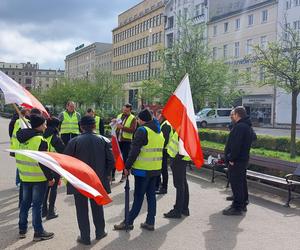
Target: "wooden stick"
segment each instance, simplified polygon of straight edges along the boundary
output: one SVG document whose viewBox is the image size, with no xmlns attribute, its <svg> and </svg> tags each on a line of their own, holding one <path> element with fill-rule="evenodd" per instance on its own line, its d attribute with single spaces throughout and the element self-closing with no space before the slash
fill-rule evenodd
<svg viewBox="0 0 300 250">
<path fill-rule="evenodd" d="M 21 113 L 19 109 L 15 103 L 12 104 L 16 111 L 19 116 L 26 125 L 28 129 L 29 127 L 30 129 L 30 126 L 27 121 Z"/>
</svg>

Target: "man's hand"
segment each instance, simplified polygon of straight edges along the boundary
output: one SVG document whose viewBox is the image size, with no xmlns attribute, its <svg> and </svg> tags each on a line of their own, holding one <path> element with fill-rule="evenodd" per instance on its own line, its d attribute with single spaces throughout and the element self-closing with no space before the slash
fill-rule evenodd
<svg viewBox="0 0 300 250">
<path fill-rule="evenodd" d="M 116 124 L 116 127 L 119 129 L 123 129 L 124 126 L 121 124 Z"/>
<path fill-rule="evenodd" d="M 53 178 L 52 180 L 48 181 L 48 186 L 52 187 L 54 185 L 55 181 Z"/>
<path fill-rule="evenodd" d="M 124 175 L 126 176 L 130 175 L 130 170 L 129 170 L 125 168 L 124 171 Z"/>
<path fill-rule="evenodd" d="M 230 161 L 229 160 L 229 164 L 232 166 L 234 166 L 234 162 Z"/>
</svg>

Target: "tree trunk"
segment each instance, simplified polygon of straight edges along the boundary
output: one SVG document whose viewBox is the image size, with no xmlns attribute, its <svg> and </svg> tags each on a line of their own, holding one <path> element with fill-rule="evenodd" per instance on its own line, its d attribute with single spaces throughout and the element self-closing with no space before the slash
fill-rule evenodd
<svg viewBox="0 0 300 250">
<path fill-rule="evenodd" d="M 297 99 L 299 92 L 297 91 L 293 91 L 292 94 L 292 110 L 291 127 L 291 139 L 290 150 L 290 154 L 291 158 L 295 158 L 296 154 L 296 130 L 297 112 Z"/>
</svg>

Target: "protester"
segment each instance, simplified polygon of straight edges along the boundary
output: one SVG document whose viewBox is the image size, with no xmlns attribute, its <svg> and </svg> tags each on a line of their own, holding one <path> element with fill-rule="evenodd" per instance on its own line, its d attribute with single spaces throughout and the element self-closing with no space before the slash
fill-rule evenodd
<svg viewBox="0 0 300 250">
<path fill-rule="evenodd" d="M 96 123 L 96 127 L 95 131 L 96 133 L 104 136 L 104 123 L 102 118 L 101 120 L 101 117 L 97 115 L 96 114 L 94 110 L 95 109 L 89 108 L 88 108 L 86 112 L 86 116 L 87 115 L 94 117 Z"/>
<path fill-rule="evenodd" d="M 96 173 L 108 193 L 110 193 L 110 185 L 111 171 L 114 166 L 114 159 L 112 153 L 111 144 L 108 139 L 95 133 L 95 129 L 96 127 L 94 118 L 90 116 L 83 116 L 80 121 L 80 127 L 83 132 L 82 134 L 70 140 L 65 150 L 65 154 L 72 156 L 88 164 Z M 78 225 L 80 230 L 80 235 L 77 240 L 80 244 L 91 245 L 90 232 L 90 226 L 88 212 L 88 199 L 90 203 L 92 211 L 93 220 L 96 230 L 96 239 L 100 240 L 108 235 L 105 229 L 105 224 L 103 206 L 97 205 L 93 199 L 89 199 L 81 194 L 71 185 L 68 182 L 67 187 L 67 193 L 74 195 Z"/>
<path fill-rule="evenodd" d="M 145 109 L 138 114 L 138 122 L 140 126 L 135 133 L 132 143 L 128 158 L 125 164 L 125 174 L 128 175 L 130 171 L 134 176 L 135 181 L 134 194 L 134 200 L 129 214 L 128 223 L 128 229 L 132 231 L 134 221 L 138 215 L 142 206 L 145 193 L 147 197 L 148 211 L 145 223 L 141 223 L 140 227 L 153 232 L 154 228 L 156 211 L 156 203 L 155 188 L 157 177 L 161 174 L 162 160 L 162 154 L 164 142 L 163 134 L 161 133 L 160 128 L 153 120 L 152 115 L 149 110 Z M 114 226 L 114 230 L 126 230 L 127 228 L 124 220 L 119 224 Z"/>
</svg>

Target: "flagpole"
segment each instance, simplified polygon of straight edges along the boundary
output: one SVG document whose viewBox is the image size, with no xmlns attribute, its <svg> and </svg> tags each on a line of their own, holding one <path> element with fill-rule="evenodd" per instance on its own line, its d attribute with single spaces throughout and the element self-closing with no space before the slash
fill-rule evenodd
<svg viewBox="0 0 300 250">
<path fill-rule="evenodd" d="M 19 119 L 20 117 L 25 124 L 26 124 L 27 128 L 31 128 L 30 127 L 26 119 L 25 120 L 19 109 L 15 103 L 12 104 L 16 111 L 19 116 Z"/>
</svg>

